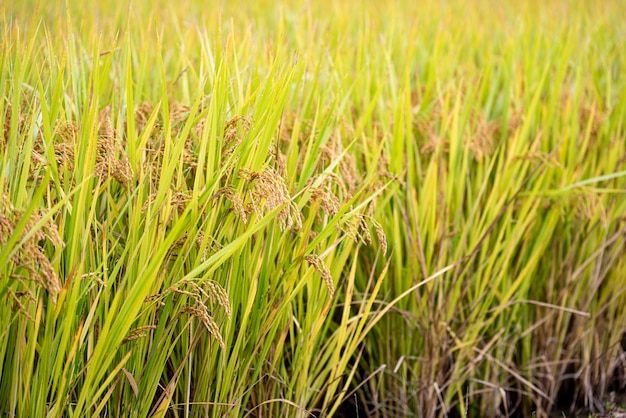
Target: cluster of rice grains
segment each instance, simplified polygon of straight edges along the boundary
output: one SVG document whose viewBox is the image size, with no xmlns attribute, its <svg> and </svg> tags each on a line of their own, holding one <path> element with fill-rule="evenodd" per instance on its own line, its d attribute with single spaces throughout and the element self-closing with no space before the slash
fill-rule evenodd
<svg viewBox="0 0 626 418">
<path fill-rule="evenodd" d="M 1 199 L 2 207 L 0 214 L 0 243 L 4 246 L 11 240 L 15 246 L 10 260 L 14 267 L 10 277 L 20 282 L 27 280 L 36 282 L 48 292 L 51 300 L 55 303 L 62 284 L 49 256 L 62 250 L 64 243 L 56 226 L 61 223 L 60 217 L 61 211 L 55 211 L 47 215 L 45 211 L 39 210 L 23 218 L 24 211 L 14 208 L 8 195 L 3 194 Z M 30 160 L 28 181 L 37 186 L 42 179 L 44 171 L 49 167 L 48 155 L 53 154 L 59 181 L 65 182 L 64 175 L 73 175 L 77 164 L 78 144 L 81 133 L 79 125 L 72 122 L 62 121 L 57 123 L 53 138 L 44 141 L 42 130 L 38 130 L 33 141 Z M 106 107 L 100 114 L 96 136 L 96 159 L 93 174 L 103 182 L 110 178 L 114 179 L 123 186 L 130 187 L 134 176 L 126 154 L 110 119 L 110 108 Z M 35 127 L 23 105 L 18 114 L 18 123 L 13 127 L 11 123 L 11 106 L 7 106 L 5 113 L 3 134 L 0 138 L 0 146 L 6 151 L 14 129 L 16 141 L 21 142 L 20 151 L 23 155 L 28 142 L 23 140 Z M 36 300 L 34 292 L 27 287 L 22 291 L 7 290 L 17 305 L 28 315 L 19 298 L 26 297 L 31 303 Z M 73 178 L 67 185 L 74 186 Z M 46 249 L 46 242 L 51 246 Z M 49 146 L 52 152 L 48 151 Z"/>
<path fill-rule="evenodd" d="M 33 213 L 24 218 L 24 211 L 15 209 L 11 203 L 8 195 L 2 194 L 0 198 L 0 245 L 6 249 L 10 240 L 13 240 L 13 249 L 8 270 L 9 278 L 22 284 L 21 290 L 7 289 L 14 303 L 13 308 L 29 315 L 26 309 L 22 299 L 32 302 L 36 301 L 36 295 L 25 282 L 32 281 L 47 291 L 52 302 L 56 304 L 57 296 L 61 289 L 61 283 L 50 258 L 45 248 L 46 243 L 60 249 L 64 244 L 60 237 L 56 224 L 50 219 L 44 221 L 42 213 Z"/>
</svg>

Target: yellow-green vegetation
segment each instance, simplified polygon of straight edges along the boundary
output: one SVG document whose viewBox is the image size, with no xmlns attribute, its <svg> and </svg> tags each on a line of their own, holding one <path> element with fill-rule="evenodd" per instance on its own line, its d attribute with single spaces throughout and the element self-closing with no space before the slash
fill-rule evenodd
<svg viewBox="0 0 626 418">
<path fill-rule="evenodd" d="M 354 0 L 213 2 L 140 0 L 107 2 L 15 0 L 1 2 L 0 98 L 0 417 L 225 417 L 347 416 L 400 417 L 546 415 L 557 407 L 600 410 L 609 393 L 623 391 L 626 377 L 626 77 L 626 9 L 621 1 Z"/>
</svg>

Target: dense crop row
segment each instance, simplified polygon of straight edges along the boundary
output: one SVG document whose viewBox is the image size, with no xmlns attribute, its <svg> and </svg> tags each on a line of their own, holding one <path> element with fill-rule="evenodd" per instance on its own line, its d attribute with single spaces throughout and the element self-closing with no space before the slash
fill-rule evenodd
<svg viewBox="0 0 626 418">
<path fill-rule="evenodd" d="M 329 1 L 271 3 L 267 2 L 162 4 L 139 1 L 108 6 L 71 1 L 61 5 L 20 1 L 2 5 L 0 85 L 0 416 L 420 416 L 503 416 L 581 407 L 599 410 L 609 395 L 626 387 L 626 85 L 625 13 L 618 0 L 595 7 L 583 1 L 512 2 Z"/>
</svg>

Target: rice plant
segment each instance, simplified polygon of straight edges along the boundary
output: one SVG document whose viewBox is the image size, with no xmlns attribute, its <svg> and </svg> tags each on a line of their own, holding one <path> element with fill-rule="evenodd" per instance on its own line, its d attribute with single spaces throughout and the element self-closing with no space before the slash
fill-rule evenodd
<svg viewBox="0 0 626 418">
<path fill-rule="evenodd" d="M 10 417 L 177 417 L 370 416 L 375 417 L 520 416 L 615 412 L 614 399 L 626 391 L 626 167 L 626 100 L 625 11 L 619 0 L 604 1 L 601 7 L 582 1 L 385 1 L 181 2 L 50 2 L 22 0 L 2 5 L 0 75 L 0 415 Z"/>
</svg>

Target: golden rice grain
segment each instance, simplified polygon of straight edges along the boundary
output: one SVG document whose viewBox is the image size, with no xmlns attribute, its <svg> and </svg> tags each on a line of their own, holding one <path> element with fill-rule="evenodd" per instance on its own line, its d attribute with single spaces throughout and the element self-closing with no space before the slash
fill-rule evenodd
<svg viewBox="0 0 626 418">
<path fill-rule="evenodd" d="M 181 313 L 186 313 L 191 315 L 195 317 L 200 320 L 200 321 L 214 338 L 217 340 L 221 348 L 225 350 L 225 344 L 221 335 L 219 331 L 219 327 L 213 318 L 208 312 L 204 305 L 196 305 L 193 307 L 189 307 L 184 309 Z"/>
<path fill-rule="evenodd" d="M 122 344 L 128 343 L 128 342 L 142 338 L 146 337 L 148 334 L 148 332 L 157 328 L 157 326 L 153 325 L 147 325 L 149 326 L 144 326 L 140 327 L 130 330 L 127 336 L 122 340 Z"/>
<path fill-rule="evenodd" d="M 302 225 L 302 215 L 296 205 L 291 201 L 284 178 L 271 168 L 267 168 L 260 172 L 255 172 L 245 169 L 241 169 L 239 173 L 240 178 L 246 180 L 253 185 L 252 196 L 254 208 L 265 212 L 269 212 L 279 207 L 284 206 L 277 216 L 281 230 L 289 229 L 296 230 L 300 229 Z"/>
<path fill-rule="evenodd" d="M 36 282 L 47 291 L 53 303 L 56 303 L 57 296 L 61 289 L 61 283 L 51 262 L 45 254 L 45 250 L 39 245 L 41 241 L 47 240 L 57 247 L 64 246 L 56 227 L 50 220 L 44 226 L 36 231 L 29 239 L 25 240 L 12 257 L 11 262 L 17 267 L 27 271 L 30 279 Z M 15 232 L 15 227 L 20 221 L 23 215 L 10 204 L 8 196 L 1 195 L 3 203 L 0 209 L 0 244 L 6 245 L 9 239 Z M 20 240 L 22 241 L 42 218 L 41 214 L 33 214 L 27 221 Z"/>
<path fill-rule="evenodd" d="M 314 254 L 305 256 L 305 260 L 314 267 L 315 270 L 319 273 L 323 280 L 329 292 L 331 300 L 334 296 L 335 290 L 334 285 L 330 271 L 318 255 Z"/>
</svg>

